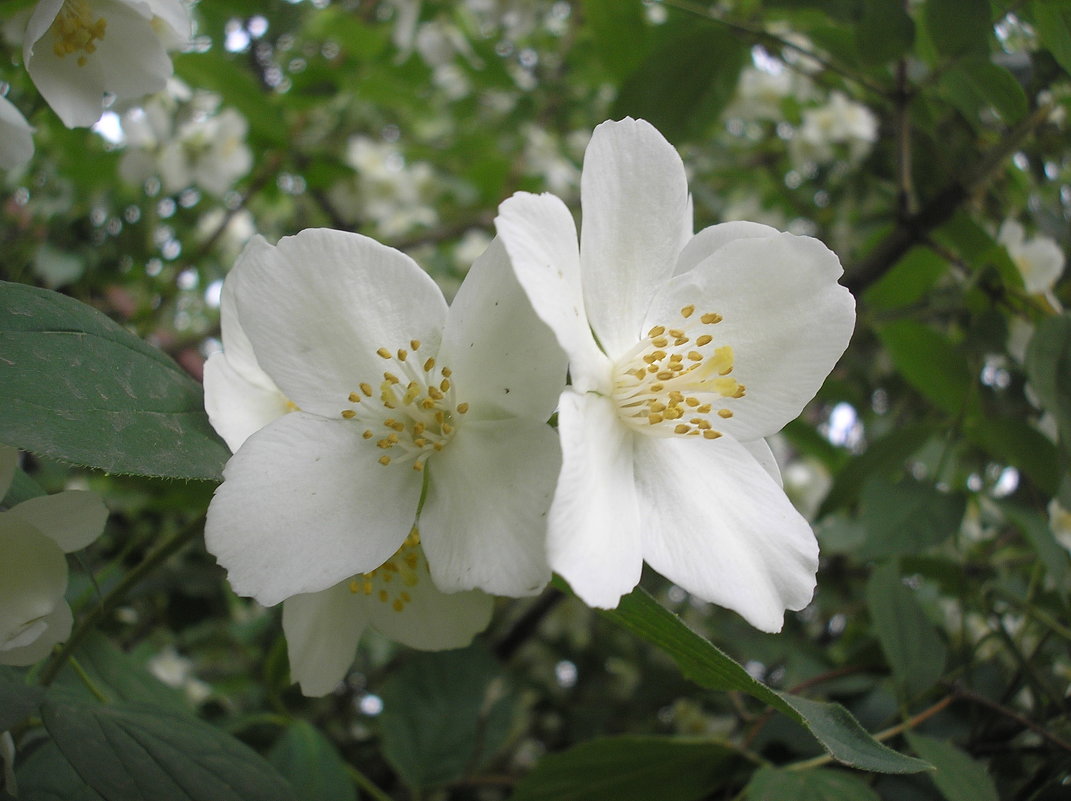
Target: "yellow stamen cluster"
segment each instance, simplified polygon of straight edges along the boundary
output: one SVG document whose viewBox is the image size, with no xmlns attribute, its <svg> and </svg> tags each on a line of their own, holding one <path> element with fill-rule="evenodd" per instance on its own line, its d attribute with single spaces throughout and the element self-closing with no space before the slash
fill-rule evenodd
<svg viewBox="0 0 1071 801">
<path fill-rule="evenodd" d="M 88 0 L 65 0 L 50 29 L 53 35 L 53 53 L 61 59 L 70 54 L 78 53 L 77 62 L 79 66 L 85 66 L 88 56 L 96 51 L 96 43 L 105 37 L 107 22 L 105 17 L 95 17 Z"/>
<path fill-rule="evenodd" d="M 695 305 L 687 305 L 680 310 L 680 321 L 673 327 L 658 325 L 650 329 L 641 341 L 619 361 L 615 371 L 614 396 L 623 419 L 632 426 L 655 435 L 682 435 L 715 439 L 723 435 L 713 426 L 717 419 L 730 419 L 734 413 L 728 408 L 715 408 L 715 404 L 724 399 L 743 398 L 747 388 L 729 375 L 734 370 L 734 354 L 731 345 L 717 345 L 710 331 L 722 320 L 722 315 L 712 312 L 696 315 Z"/>
<path fill-rule="evenodd" d="M 456 402 L 451 370 L 447 367 L 438 367 L 434 358 L 421 359 L 418 354 L 422 343 L 412 339 L 409 349 L 400 348 L 392 352 L 386 348 L 379 348 L 376 352 L 379 357 L 393 364 L 394 370 L 385 370 L 377 391 L 370 383 L 363 382 L 347 398 L 352 407 L 340 412 L 343 419 L 356 421 L 366 426 L 362 433 L 363 439 L 372 440 L 385 453 L 377 459 L 381 465 L 411 461 L 413 470 L 422 471 L 429 455 L 442 450 L 455 431 L 459 417 L 468 412 L 469 404 Z"/>
<path fill-rule="evenodd" d="M 348 587 L 351 593 L 374 598 L 390 606 L 394 611 L 401 612 L 412 600 L 410 590 L 418 584 L 422 573 L 427 573 L 427 564 L 421 561 L 419 552 L 420 538 L 418 530 L 414 528 L 396 553 L 376 569 L 359 575 L 350 580 Z"/>
</svg>

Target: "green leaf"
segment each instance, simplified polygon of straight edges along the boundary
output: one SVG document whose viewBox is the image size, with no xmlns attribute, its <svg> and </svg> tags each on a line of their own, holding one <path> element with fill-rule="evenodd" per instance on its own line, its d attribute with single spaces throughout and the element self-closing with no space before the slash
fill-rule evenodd
<svg viewBox="0 0 1071 801">
<path fill-rule="evenodd" d="M 44 696 L 44 690 L 39 687 L 26 685 L 20 674 L 11 668 L 0 667 L 0 732 L 6 731 L 22 721 L 36 710 Z"/>
<path fill-rule="evenodd" d="M 989 49 L 989 39 L 991 31 L 989 0 L 926 0 L 923 17 L 929 37 L 939 53 L 945 56 L 955 57 L 968 54 L 985 55 Z"/>
<path fill-rule="evenodd" d="M 910 50 L 914 40 L 914 22 L 901 5 L 887 0 L 864 0 L 860 5 L 860 14 L 856 29 L 856 48 L 858 58 L 868 64 L 881 64 L 894 60 Z"/>
<path fill-rule="evenodd" d="M 586 29 L 592 34 L 594 52 L 610 73 L 620 79 L 635 71 L 641 64 L 647 48 L 649 29 L 645 21 L 643 7 L 639 4 L 623 4 L 618 0 L 583 0 L 582 7 Z"/>
<path fill-rule="evenodd" d="M 79 665 L 95 687 L 111 701 L 136 702 L 164 708 L 179 714 L 187 712 L 188 705 L 184 695 L 180 690 L 165 685 L 131 657 L 122 651 L 103 635 L 96 631 L 79 645 L 74 653 Z M 84 680 L 67 663 L 57 676 L 55 685 L 74 695 L 89 701 L 95 698 L 86 687 Z"/>
<path fill-rule="evenodd" d="M 1031 5 L 1036 29 L 1041 41 L 1065 71 L 1071 74 L 1071 7 L 1061 0 L 1036 0 Z"/>
<path fill-rule="evenodd" d="M 168 357 L 94 309 L 56 292 L 0 281 L 0 441 L 48 457 L 112 472 L 176 478 L 218 480 L 229 451 L 212 429 L 203 407 L 203 389 Z"/>
<path fill-rule="evenodd" d="M 905 380 L 936 406 L 950 414 L 959 414 L 966 405 L 973 377 L 960 350 L 943 335 L 932 328 L 911 320 L 904 320 L 881 327 L 878 335 L 894 364 Z"/>
<path fill-rule="evenodd" d="M 1043 408 L 1052 413 L 1057 421 L 1061 444 L 1065 453 L 1071 456 L 1071 313 L 1050 317 L 1039 323 L 1027 349 L 1025 367 L 1030 382 Z"/>
<path fill-rule="evenodd" d="M 931 688 L 943 674 L 947 656 L 947 649 L 917 600 L 913 591 L 903 584 L 896 566 L 889 563 L 874 570 L 866 586 L 866 601 L 876 634 L 897 682 L 904 690 L 908 698 L 917 697 Z"/>
<path fill-rule="evenodd" d="M 1057 540 L 1047 519 L 1035 511 L 1010 503 L 998 503 L 998 507 L 1005 516 L 1025 537 L 1048 572 L 1058 593 L 1066 599 L 1069 591 L 1068 580 L 1071 575 L 1071 561 L 1069 561 L 1068 552 Z"/>
<path fill-rule="evenodd" d="M 601 614 L 658 647 L 673 659 L 684 676 L 705 688 L 726 691 L 742 691 L 786 714 L 793 720 L 806 726 L 832 756 L 843 763 L 865 770 L 890 773 L 909 773 L 928 769 L 925 763 L 904 756 L 876 742 L 840 704 L 815 701 L 775 691 L 750 676 L 745 669 L 708 641 L 691 630 L 679 617 L 663 607 L 640 587 L 622 599 L 617 609 L 599 610 Z M 565 588 L 563 580 L 555 579 L 557 586 Z"/>
<path fill-rule="evenodd" d="M 269 761 L 293 786 L 301 789 L 303 801 L 357 801 L 357 792 L 347 773 L 345 764 L 330 741 L 317 729 L 307 722 L 299 720 L 290 725 L 276 742 L 268 756 Z"/>
<path fill-rule="evenodd" d="M 1047 495 L 1055 495 L 1058 490 L 1059 472 L 1059 452 L 1051 441 L 1035 427 L 1023 419 L 986 417 L 969 421 L 965 429 L 966 436 L 1002 463 L 1016 467 Z"/>
<path fill-rule="evenodd" d="M 16 778 L 19 789 L 19 801 L 102 801 L 101 796 L 84 782 L 53 741 L 45 739 L 23 757 L 16 760 Z"/>
<path fill-rule="evenodd" d="M 897 263 L 874 284 L 865 291 L 864 298 L 867 304 L 877 309 L 888 310 L 902 308 L 923 299 L 948 269 L 948 262 L 928 247 L 917 246 L 908 251 Z"/>
<path fill-rule="evenodd" d="M 866 482 L 873 476 L 891 477 L 903 472 L 905 461 L 924 446 L 936 432 L 928 425 L 913 424 L 902 427 L 873 442 L 864 453 L 852 458 L 834 475 L 834 482 L 820 510 L 820 517 L 835 509 L 854 504 L 858 499 Z"/>
<path fill-rule="evenodd" d="M 725 745 L 708 741 L 656 736 L 621 736 L 588 741 L 561 753 L 544 756 L 534 770 L 518 783 L 510 801 L 590 801 L 594 799 L 612 799 L 616 801 L 697 801 L 727 782 L 730 761 L 737 753 Z"/>
<path fill-rule="evenodd" d="M 744 44 L 727 29 L 709 24 L 693 22 L 674 29 L 674 35 L 655 48 L 639 67 L 623 84 L 611 113 L 614 119 L 626 116 L 641 117 L 651 122 L 670 140 L 676 142 L 700 135 L 714 123 L 735 92 L 738 76 L 745 63 L 748 51 Z"/>
<path fill-rule="evenodd" d="M 834 801 L 880 801 L 880 796 L 861 779 L 847 773 L 823 768 L 801 771 L 791 771 L 765 766 L 755 772 L 746 788 L 746 798 L 750 801 Z"/>
<path fill-rule="evenodd" d="M 193 717 L 179 715 L 159 707 L 129 704 L 104 705 L 84 702 L 65 694 L 52 696 L 42 705 L 42 717 L 47 731 L 82 779 L 108 801 L 297 801 L 292 789 L 263 758 L 234 738 Z"/>
<path fill-rule="evenodd" d="M 964 496 L 943 493 L 931 486 L 907 478 L 895 484 L 882 477 L 876 477 L 867 482 L 862 492 L 860 518 L 867 527 L 867 539 L 860 555 L 865 559 L 876 559 L 894 555 L 918 553 L 943 541 L 959 529 L 965 509 Z"/>
<path fill-rule="evenodd" d="M 1027 114 L 1028 105 L 1025 93 L 1017 80 L 1008 70 L 991 62 L 987 57 L 972 57 L 960 61 L 940 77 L 940 85 L 946 97 L 967 119 L 975 123 L 981 123 L 981 112 L 990 107 L 996 111 L 1007 125 L 1013 124 Z"/>
<path fill-rule="evenodd" d="M 905 736 L 912 749 L 921 757 L 932 763 L 936 769 L 931 778 L 947 801 L 999 801 L 999 796 L 995 785 L 985 768 L 963 751 L 946 740 L 941 740 L 908 731 Z"/>
<path fill-rule="evenodd" d="M 379 718 L 384 755 L 401 777 L 412 787 L 427 787 L 457 779 L 468 769 L 480 766 L 503 743 L 512 717 L 513 702 L 504 686 L 499 665 L 484 648 L 477 644 L 465 649 L 433 653 L 417 653 L 385 682 L 382 689 L 383 711 Z"/>
</svg>

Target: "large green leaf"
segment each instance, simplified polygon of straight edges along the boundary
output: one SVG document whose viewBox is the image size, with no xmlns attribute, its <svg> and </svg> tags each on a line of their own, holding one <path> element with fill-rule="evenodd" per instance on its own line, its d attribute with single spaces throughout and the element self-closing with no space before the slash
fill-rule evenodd
<svg viewBox="0 0 1071 801">
<path fill-rule="evenodd" d="M 1034 426 L 1022 418 L 987 417 L 970 420 L 965 427 L 966 436 L 1002 463 L 1015 467 L 1032 481 L 1047 495 L 1055 495 L 1058 490 L 1060 471 L 1059 452 L 1052 442 Z"/>
<path fill-rule="evenodd" d="M 876 772 L 899 773 L 917 772 L 928 768 L 926 763 L 901 755 L 874 740 L 840 704 L 816 701 L 773 690 L 755 679 L 740 665 L 712 644 L 689 628 L 679 617 L 660 605 L 641 587 L 623 598 L 616 609 L 601 610 L 601 614 L 657 646 L 674 660 L 684 676 L 706 688 L 724 691 L 740 691 L 766 703 L 807 727 L 832 756 L 847 765 Z"/>
<path fill-rule="evenodd" d="M 895 555 L 916 553 L 940 543 L 958 530 L 965 510 L 965 498 L 961 495 L 943 493 L 931 486 L 908 479 L 893 483 L 882 477 L 876 477 L 867 482 L 862 493 L 860 518 L 866 527 L 867 537 L 861 555 L 865 558 L 879 558 Z"/>
<path fill-rule="evenodd" d="M 930 40 L 941 55 L 953 57 L 969 54 L 982 55 L 988 53 L 988 45 L 992 32 L 988 0 L 926 0 L 923 11 L 923 18 Z"/>
<path fill-rule="evenodd" d="M 920 695 L 932 687 L 943 674 L 947 655 L 947 649 L 915 597 L 914 592 L 903 584 L 895 565 L 888 564 L 875 569 L 866 587 L 866 599 L 874 629 L 896 680 L 910 698 Z"/>
<path fill-rule="evenodd" d="M 320 731 L 305 721 L 297 721 L 290 725 L 276 742 L 268 756 L 269 762 L 296 788 L 300 788 L 302 801 L 357 801 L 357 791 L 347 773 L 345 764 L 332 744 Z"/>
<path fill-rule="evenodd" d="M 592 36 L 594 51 L 607 69 L 616 77 L 623 78 L 639 67 L 645 55 L 649 28 L 644 19 L 644 8 L 639 4 L 624 4 L 617 0 L 583 0 L 582 7 L 586 27 Z"/>
<path fill-rule="evenodd" d="M 656 126 L 669 140 L 677 142 L 701 134 L 716 120 L 735 92 L 737 79 L 746 59 L 748 51 L 744 44 L 725 28 L 695 21 L 677 28 L 657 47 L 623 83 L 611 114 L 615 119 L 627 116 L 642 117 Z"/>
<path fill-rule="evenodd" d="M 101 796 L 83 781 L 53 741 L 44 740 L 17 761 L 16 778 L 19 788 L 18 801 L 102 801 Z"/>
<path fill-rule="evenodd" d="M 986 57 L 973 57 L 962 60 L 941 76 L 940 85 L 946 97 L 969 120 L 978 124 L 984 124 L 984 111 L 991 108 L 997 112 L 1006 124 L 1013 124 L 1026 114 L 1028 107 L 1026 95 L 1019 83 L 1008 70 L 992 62 Z"/>
<path fill-rule="evenodd" d="M 56 292 L 0 281 L 0 441 L 44 456 L 112 472 L 176 478 L 218 480 L 229 451 L 212 429 L 204 411 L 202 387 L 165 355 L 94 309 Z"/>
<path fill-rule="evenodd" d="M 930 776 L 947 801 L 999 801 L 999 795 L 995 785 L 985 768 L 960 749 L 945 740 L 941 740 L 909 731 L 906 736 L 911 747 L 921 757 L 932 763 L 937 770 Z"/>
<path fill-rule="evenodd" d="M 856 43 L 857 57 L 864 62 L 870 64 L 881 64 L 899 57 L 910 49 L 914 40 L 914 22 L 901 5 L 885 0 L 863 0 L 859 5 L 859 18 L 856 28 Z"/>
<path fill-rule="evenodd" d="M 1060 316 L 1050 317 L 1039 323 L 1028 346 L 1025 365 L 1027 374 L 1042 406 L 1056 417 L 1061 443 L 1065 452 L 1071 457 L 1071 314 L 1066 313 Z"/>
<path fill-rule="evenodd" d="M 44 692 L 42 688 L 25 684 L 21 674 L 9 667 L 0 667 L 0 732 L 8 730 L 35 711 L 43 698 Z"/>
<path fill-rule="evenodd" d="M 972 377 L 962 352 L 942 334 L 926 325 L 910 320 L 904 320 L 882 327 L 877 333 L 896 367 L 906 381 L 937 407 L 950 414 L 959 414 L 967 403 Z"/>
<path fill-rule="evenodd" d="M 504 686 L 499 666 L 486 650 L 478 644 L 462 650 L 415 654 L 384 683 L 381 693 L 383 707 L 380 722 L 384 755 L 401 777 L 412 787 L 428 787 L 462 777 L 467 770 L 480 766 L 500 746 L 507 733 L 512 714 L 512 699 Z"/>
<path fill-rule="evenodd" d="M 565 752 L 544 756 L 533 771 L 519 782 L 509 801 L 590 801 L 597 799 L 620 801 L 697 801 L 726 783 L 729 765 L 736 752 L 727 746 L 707 740 L 650 736 L 622 736 L 594 740 L 580 744 Z"/>
<path fill-rule="evenodd" d="M 865 452 L 853 457 L 834 475 L 834 482 L 822 505 L 819 516 L 823 516 L 830 511 L 853 504 L 858 500 L 865 485 L 873 477 L 891 477 L 899 475 L 903 471 L 906 460 L 924 446 L 936 432 L 932 426 L 920 424 L 902 426 L 871 443 Z"/>
<path fill-rule="evenodd" d="M 826 769 L 815 769 L 803 771 L 792 771 L 769 767 L 761 767 L 753 776 L 746 789 L 746 798 L 750 801 L 880 801 L 879 795 L 860 778 L 841 771 Z"/>
<path fill-rule="evenodd" d="M 42 717 L 47 731 L 83 780 L 108 801 L 297 801 L 292 789 L 263 758 L 234 738 L 205 722 L 158 707 L 130 704 L 105 705 L 81 701 L 67 694 L 53 694 L 42 706 Z"/>
</svg>

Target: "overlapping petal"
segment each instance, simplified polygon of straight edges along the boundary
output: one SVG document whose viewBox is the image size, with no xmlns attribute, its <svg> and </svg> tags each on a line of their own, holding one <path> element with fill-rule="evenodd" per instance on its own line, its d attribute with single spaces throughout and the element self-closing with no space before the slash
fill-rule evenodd
<svg viewBox="0 0 1071 801">
<path fill-rule="evenodd" d="M 409 349 L 411 340 L 418 340 L 432 353 L 437 353 L 447 308 L 442 294 L 434 282 L 410 257 L 361 235 L 324 229 L 309 229 L 282 239 L 273 247 L 259 237 L 250 242 L 228 279 L 234 281 L 239 320 L 255 351 L 256 361 L 289 400 L 305 411 L 329 418 L 337 418 L 347 395 L 365 381 L 378 386 L 383 374 L 383 363 L 376 354 L 377 349 Z"/>
<path fill-rule="evenodd" d="M 270 606 L 296 594 L 318 592 L 349 576 L 374 569 L 394 553 L 406 537 L 414 521 L 421 483 L 421 474 L 409 469 L 387 469 L 377 461 L 380 453 L 373 442 L 362 438 L 360 428 L 342 420 L 332 421 L 294 411 L 251 436 L 226 465 L 223 482 L 209 507 L 205 531 L 206 545 L 228 571 L 228 577 L 235 590 Z"/>
<path fill-rule="evenodd" d="M 310 696 L 320 696 L 331 692 L 345 676 L 353 661 L 359 640 L 368 623 L 369 605 L 358 603 L 345 581 L 320 592 L 296 595 L 285 600 L 283 604 L 282 625 L 286 639 L 292 680 L 299 684 L 304 694 Z"/>
<path fill-rule="evenodd" d="M 780 631 L 785 609 L 801 610 L 812 598 L 818 561 L 818 544 L 806 520 L 795 510 L 779 486 L 741 445 L 728 437 L 713 442 L 690 439 L 637 437 L 635 470 L 644 530 L 644 558 L 654 569 L 697 597 L 736 611 L 757 628 L 766 631 Z"/>
<path fill-rule="evenodd" d="M 76 490 L 69 490 L 54 494 L 30 499 L 13 507 L 6 514 L 16 516 L 32 525 L 36 530 L 56 543 L 64 553 L 69 553 L 86 547 L 102 533 L 109 512 L 99 496 L 92 492 Z"/>
<path fill-rule="evenodd" d="M 581 186 L 582 220 L 580 247 L 584 301 L 589 321 L 605 353 L 613 360 L 633 346 L 641 334 L 641 325 L 652 294 L 671 276 L 679 253 L 692 233 L 691 208 L 684 165 L 675 149 L 647 121 L 630 119 L 598 125 L 585 152 Z"/>
<path fill-rule="evenodd" d="M 23 656 L 15 652 L 32 644 L 47 631 L 49 624 L 48 618 L 61 606 L 67 606 L 63 598 L 67 581 L 67 565 L 64 553 L 56 543 L 41 533 L 28 522 L 10 513 L 0 514 L 0 551 L 3 555 L 0 565 L 0 664 L 29 664 L 37 660 L 21 661 Z"/>
<path fill-rule="evenodd" d="M 562 450 L 562 468 L 550 514 L 547 548 L 551 567 L 568 581 L 573 591 L 589 605 L 606 608 L 615 607 L 621 596 L 634 588 L 641 575 L 643 555 L 641 514 L 635 487 L 632 434 L 622 426 L 612 403 L 607 399 L 591 393 L 581 394 L 568 389 L 562 394 L 559 410 L 559 432 Z"/>
<path fill-rule="evenodd" d="M 732 347 L 734 354 L 734 378 L 746 387 L 746 396 L 727 404 L 734 416 L 718 427 L 742 442 L 771 435 L 798 416 L 807 402 L 812 399 L 847 346 L 854 326 L 854 298 L 836 282 L 842 271 L 838 258 L 818 240 L 786 234 L 768 237 L 742 237 L 721 245 L 707 258 L 670 281 L 651 304 L 647 324 L 671 318 L 685 304 L 723 315 L 723 320 L 712 330 L 717 342 Z"/>
<path fill-rule="evenodd" d="M 545 421 L 554 411 L 566 371 L 566 357 L 557 344 L 553 333 L 535 314 L 510 265 L 506 251 L 499 240 L 494 240 L 482 256 L 476 260 L 450 306 L 438 360 L 453 370 L 456 385 L 464 391 L 464 399 L 471 404 L 470 418 L 526 417 Z"/>
<path fill-rule="evenodd" d="M 422 541 L 436 585 L 445 592 L 478 588 L 493 593 L 517 597 L 538 593 L 550 578 L 545 551 L 546 510 L 549 506 L 561 462 L 559 446 L 553 431 L 541 420 L 510 419 L 493 421 L 466 421 L 448 447 L 431 463 L 428 493 L 421 516 Z"/>
</svg>

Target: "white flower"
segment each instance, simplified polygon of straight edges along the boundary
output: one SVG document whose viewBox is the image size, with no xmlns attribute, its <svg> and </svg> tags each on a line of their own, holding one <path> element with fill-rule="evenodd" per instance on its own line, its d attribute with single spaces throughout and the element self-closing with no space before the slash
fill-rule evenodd
<svg viewBox="0 0 1071 801">
<path fill-rule="evenodd" d="M 1057 541 L 1071 552 L 1071 512 L 1063 507 L 1057 498 L 1053 498 L 1050 502 L 1047 509 L 1049 517 L 1050 527 Z"/>
<path fill-rule="evenodd" d="M 598 126 L 585 156 L 581 188 L 583 223 L 579 245 L 570 211 L 555 196 L 519 194 L 502 204 L 496 226 L 523 287 L 568 354 L 572 384 L 561 395 L 558 420 L 564 461 L 549 519 L 548 546 L 550 564 L 590 606 L 612 607 L 638 583 L 643 561 L 695 596 L 734 609 L 762 630 L 779 630 L 785 609 L 802 609 L 812 596 L 818 551 L 813 532 L 782 492 L 776 465 L 765 439 L 799 414 L 845 349 L 854 324 L 854 300 L 837 282 L 842 271 L 837 257 L 817 240 L 783 233 L 757 223 L 724 223 L 692 235 L 691 206 L 683 164 L 673 147 L 646 121 L 628 119 Z"/>
<path fill-rule="evenodd" d="M 235 182 L 246 175 L 252 167 L 252 153 L 245 141 L 248 126 L 244 117 L 232 108 L 225 108 L 219 114 L 202 119 L 195 118 L 182 125 L 174 138 L 164 143 L 158 158 L 158 164 L 165 192 L 173 193 L 193 185 L 219 197 L 231 188 Z"/>
<path fill-rule="evenodd" d="M 96 494 L 84 491 L 66 491 L 57 494 L 29 499 L 0 514 L 0 664 L 27 666 L 45 657 L 54 645 L 67 639 L 74 619 L 64 597 L 67 584 L 66 554 L 85 547 L 101 534 L 108 512 Z M 13 478 L 17 457 L 17 450 L 0 445 L 0 500 L 6 494 Z"/>
<path fill-rule="evenodd" d="M 307 696 L 322 695 L 331 691 L 345 676 L 364 630 L 369 627 L 402 644 L 427 651 L 463 647 L 489 623 L 494 599 L 479 590 L 441 593 L 429 577 L 427 563 L 415 528 L 392 558 L 372 571 L 346 579 L 323 591 L 296 595 L 283 601 L 283 624 L 292 676 Z M 221 299 L 223 352 L 212 357 L 205 367 L 206 407 L 212 422 L 234 452 L 252 434 L 295 408 L 259 366 L 238 318 L 234 281 L 227 281 Z"/>
<path fill-rule="evenodd" d="M 190 36 L 190 13 L 182 0 L 39 0 L 29 20 L 24 41 L 24 62 L 33 81 L 51 107 L 68 127 L 92 126 L 102 114 L 105 93 L 112 93 L 119 101 L 140 97 L 163 89 L 173 69 L 166 49 L 182 46 Z"/>
<path fill-rule="evenodd" d="M 1005 247 L 1022 276 L 1026 291 L 1030 294 L 1048 294 L 1062 274 L 1065 264 L 1065 256 L 1056 241 L 1049 237 L 1040 235 L 1027 239 L 1022 225 L 1014 219 L 1007 219 L 1002 224 L 998 233 L 998 242 Z"/>
<path fill-rule="evenodd" d="M 848 98 L 840 92 L 833 92 L 827 105 L 804 111 L 802 124 L 790 142 L 794 160 L 798 163 L 809 161 L 828 162 L 835 157 L 834 145 L 847 145 L 851 160 L 859 160 L 866 155 L 877 138 L 878 124 L 877 118 L 867 107 Z"/>
<path fill-rule="evenodd" d="M 258 236 L 246 248 L 223 288 L 224 353 L 206 366 L 206 406 L 214 425 L 236 450 L 208 511 L 206 545 L 228 571 L 234 589 L 269 606 L 299 594 L 319 592 L 380 567 L 404 546 L 419 513 L 422 545 L 435 586 L 445 592 L 473 589 L 512 596 L 536 593 L 549 577 L 544 550 L 545 513 L 561 460 L 556 438 L 546 423 L 564 380 L 564 360 L 550 332 L 532 312 L 497 242 L 476 262 L 449 310 L 435 282 L 406 255 L 359 235 L 327 230 L 307 230 L 271 246 Z M 275 420 L 259 431 L 249 417 Z M 278 417 L 288 403 L 298 410 Z"/>
<path fill-rule="evenodd" d="M 15 106 L 4 97 L 0 97 L 0 168 L 11 169 L 18 167 L 26 163 L 32 158 L 34 151 L 34 145 L 32 135 L 33 129 Z"/>
<path fill-rule="evenodd" d="M 187 699 L 194 705 L 199 705 L 211 696 L 212 690 L 208 684 L 195 677 L 193 661 L 179 654 L 172 645 L 168 645 L 164 649 L 150 657 L 146 664 L 148 671 L 165 685 L 183 691 Z"/>
</svg>

